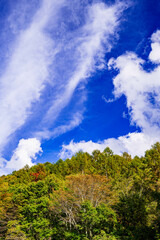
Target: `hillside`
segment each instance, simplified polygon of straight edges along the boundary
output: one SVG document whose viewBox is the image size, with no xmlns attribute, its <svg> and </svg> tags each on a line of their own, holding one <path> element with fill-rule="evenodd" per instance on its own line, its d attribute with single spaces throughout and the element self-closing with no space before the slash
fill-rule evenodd
<svg viewBox="0 0 160 240">
<path fill-rule="evenodd" d="M 4 239 L 9 240 L 13 239 L 60 240 L 79 240 L 83 239 L 104 240 L 108 239 L 111 240 L 143 240 L 160 239 L 160 143 L 156 143 L 150 150 L 146 151 L 145 156 L 140 158 L 136 156 L 132 160 L 131 156 L 124 152 L 122 156 L 112 154 L 114 153 L 107 147 L 102 153 L 96 149 L 91 155 L 87 153 L 79 152 L 70 159 L 60 160 L 54 164 L 47 162 L 44 164 L 38 164 L 30 168 L 26 166 L 22 169 L 11 174 L 0 178 L 0 240 Z"/>
</svg>

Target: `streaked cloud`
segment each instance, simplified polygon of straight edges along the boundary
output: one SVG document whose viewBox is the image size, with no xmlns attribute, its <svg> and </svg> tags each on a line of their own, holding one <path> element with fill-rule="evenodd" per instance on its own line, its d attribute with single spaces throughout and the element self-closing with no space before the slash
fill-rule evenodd
<svg viewBox="0 0 160 240">
<path fill-rule="evenodd" d="M 23 27 L 19 20 L 17 25 L 15 22 L 17 16 L 25 22 L 25 11 L 28 7 L 25 5 L 22 14 L 22 19 L 17 4 L 14 12 L 14 16 L 9 18 L 10 26 L 16 36 L 12 45 L 12 50 L 8 59 L 7 59 L 5 68 L 0 77 L 0 108 L 1 112 L 0 121 L 0 130 L 1 134 L 0 145 L 0 153 L 4 152 L 5 147 L 9 141 L 18 130 L 23 132 L 26 122 L 30 121 L 31 128 L 28 132 L 27 138 L 38 138 L 38 141 L 56 137 L 72 129 L 80 124 L 83 118 L 83 104 L 86 98 L 84 91 L 80 91 L 75 103 L 81 99 L 78 109 L 72 111 L 70 119 L 64 123 L 58 124 L 56 119 L 60 118 L 65 107 L 69 106 L 71 100 L 75 91 L 80 83 L 85 89 L 85 84 L 95 71 L 105 68 L 105 64 L 104 59 L 105 53 L 110 51 L 115 41 L 119 24 L 119 18 L 124 8 L 123 4 L 119 3 L 109 6 L 101 1 L 93 1 L 91 5 L 89 1 L 83 2 L 60 0 L 61 1 L 47 0 L 43 0 L 38 10 L 34 4 L 35 12 L 30 21 Z M 13 153 L 11 160 L 7 162 L 7 166 L 13 162 L 15 158 Z M 22 166 L 20 161 L 16 161 L 20 165 L 14 169 L 17 169 Z M 38 124 L 33 123 L 38 116 Z M 23 135 L 18 139 L 20 142 Z M 1 153 L 1 158 L 3 162 L 3 156 Z"/>
<path fill-rule="evenodd" d="M 47 129 L 47 128 L 42 131 L 40 131 L 36 133 L 36 137 L 39 139 L 47 139 L 47 140 L 51 138 L 55 138 L 61 135 L 62 134 L 66 133 L 66 132 L 71 130 L 76 127 L 82 122 L 83 118 L 83 114 L 79 112 L 78 112 L 74 114 L 71 119 L 67 121 L 67 123 L 54 128 L 55 129 L 51 131 Z"/>
<path fill-rule="evenodd" d="M 0 109 L 1 113 L 0 118 L 0 130 L 1 134 L 0 145 L 0 149 L 7 143 L 9 136 L 15 132 L 19 128 L 24 124 L 28 116 L 32 114 L 31 109 L 33 103 L 39 100 L 40 96 L 45 84 L 49 78 L 49 71 L 48 69 L 54 57 L 55 52 L 52 49 L 54 44 L 52 40 L 44 33 L 44 27 L 47 23 L 51 15 L 51 1 L 46 1 L 46 5 L 45 3 L 36 14 L 29 28 L 21 32 L 16 41 L 12 56 L 10 56 L 6 69 L 0 78 Z"/>
<path fill-rule="evenodd" d="M 65 57 L 65 63 L 71 70 L 68 74 L 68 68 L 67 73 L 70 77 L 65 79 L 65 84 L 60 82 L 60 87 L 59 91 L 55 92 L 55 96 L 51 106 L 48 111 L 43 121 L 44 125 L 48 124 L 48 127 L 51 120 L 51 126 L 57 118 L 61 112 L 69 103 L 77 86 L 81 83 L 85 84 L 87 80 L 96 70 L 105 68 L 104 55 L 111 50 L 113 43 L 113 35 L 115 39 L 115 37 L 119 21 L 118 19 L 122 11 L 124 6 L 121 4 L 117 4 L 110 7 L 103 3 L 99 2 L 88 6 L 86 20 L 85 24 L 81 27 L 75 30 L 75 31 L 70 38 L 68 43 L 66 39 L 63 42 L 63 44 L 67 44 L 69 49 L 69 57 L 67 54 Z M 73 66 L 68 66 L 67 61 L 71 54 L 74 61 Z M 85 97 L 82 95 L 83 99 Z M 63 49 L 62 52 L 63 55 Z"/>
</svg>

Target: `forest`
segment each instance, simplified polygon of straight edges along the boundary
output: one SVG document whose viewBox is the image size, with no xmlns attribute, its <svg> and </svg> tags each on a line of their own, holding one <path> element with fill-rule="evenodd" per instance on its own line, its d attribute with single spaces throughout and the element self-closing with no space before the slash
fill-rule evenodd
<svg viewBox="0 0 160 240">
<path fill-rule="evenodd" d="M 107 147 L 103 152 L 95 149 L 91 155 L 85 152 L 79 152 L 69 159 L 63 160 L 61 159 L 54 163 L 47 162 L 43 164 L 37 164 L 32 167 L 26 166 L 22 169 L 13 172 L 9 175 L 0 177 L 0 240 L 35 240 L 103 240 L 160 240 L 160 143 L 156 143 L 151 149 L 146 151 L 143 157 L 135 156 L 133 159 L 128 153 L 124 152 L 121 156 L 113 153 L 111 149 Z"/>
</svg>

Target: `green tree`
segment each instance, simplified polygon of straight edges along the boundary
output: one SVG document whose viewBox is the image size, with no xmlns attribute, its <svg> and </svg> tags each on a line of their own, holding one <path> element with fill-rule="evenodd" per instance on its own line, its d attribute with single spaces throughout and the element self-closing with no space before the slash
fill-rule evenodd
<svg viewBox="0 0 160 240">
<path fill-rule="evenodd" d="M 26 237 L 26 235 L 24 231 L 22 231 L 21 227 L 18 221 L 16 220 L 12 220 L 14 221 L 9 221 L 7 227 L 8 229 L 6 235 L 5 240 L 23 240 L 28 239 L 30 238 Z"/>
</svg>

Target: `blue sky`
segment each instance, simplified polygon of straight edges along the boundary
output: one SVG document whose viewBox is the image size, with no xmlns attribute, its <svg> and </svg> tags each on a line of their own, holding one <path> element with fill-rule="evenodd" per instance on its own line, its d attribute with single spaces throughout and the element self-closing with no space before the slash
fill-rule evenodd
<svg viewBox="0 0 160 240">
<path fill-rule="evenodd" d="M 160 4 L 158 0 L 151 1 L 147 0 L 120 1 L 100 0 L 61 0 L 57 1 L 51 0 L 18 0 L 14 1 L 8 0 L 1 0 L 0 5 L 0 111 L 0 131 L 1 135 L 0 144 L 0 174 L 8 174 L 23 167 L 27 164 L 31 166 L 36 163 L 49 161 L 54 163 L 60 158 L 70 157 L 78 151 L 87 151 L 91 154 L 94 149 L 102 150 L 108 146 L 117 154 L 121 154 L 125 151 L 134 156 L 142 156 L 149 147 L 160 139 L 160 29 Z"/>
</svg>

